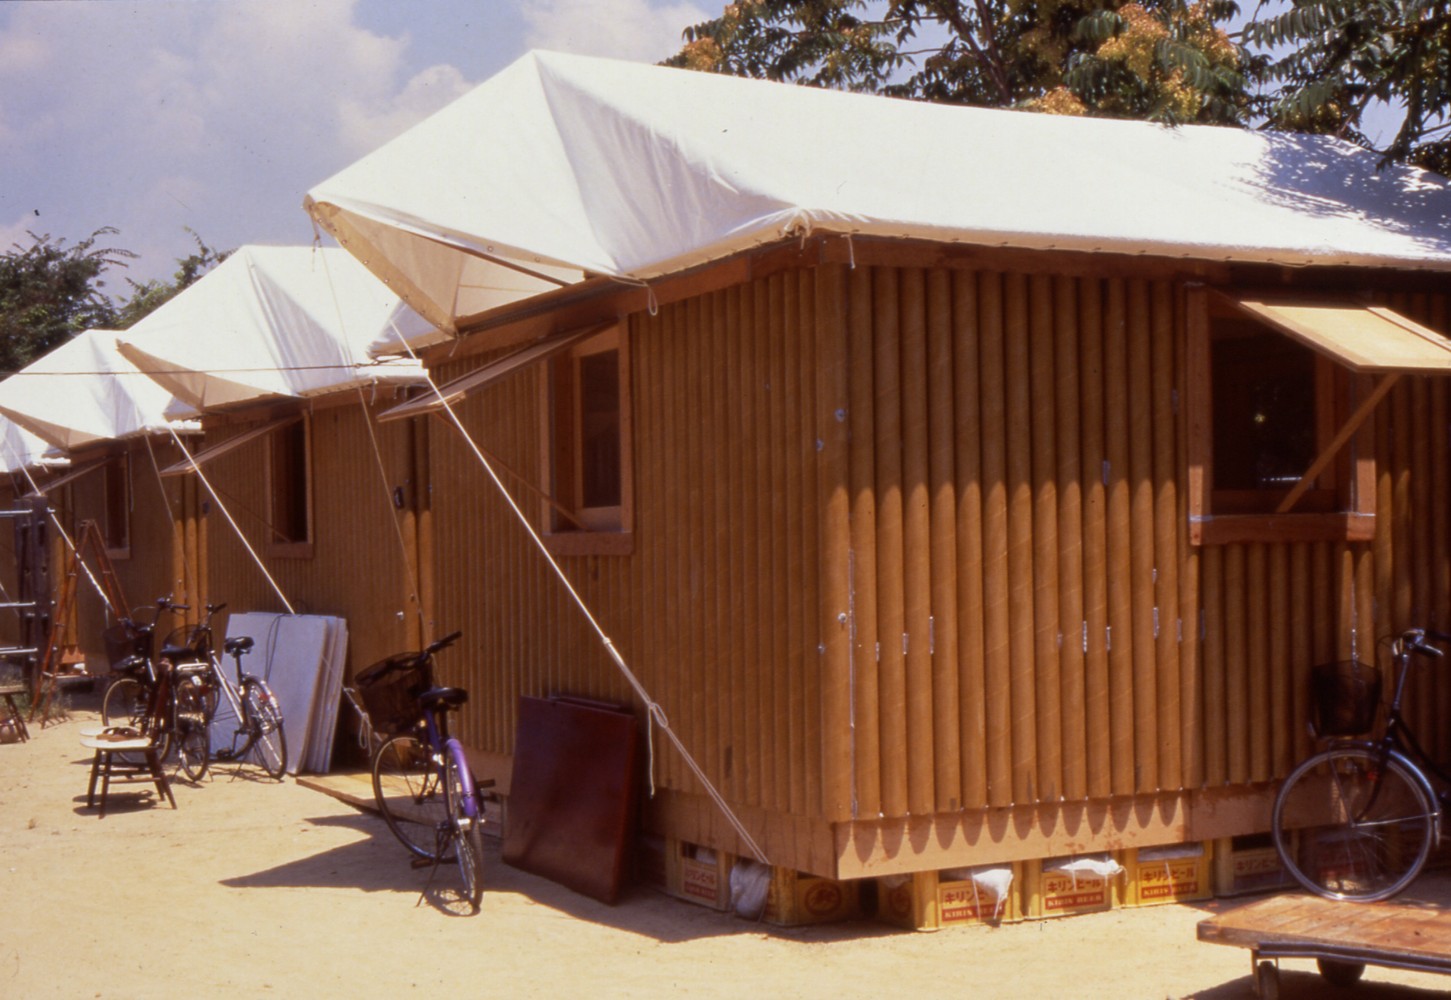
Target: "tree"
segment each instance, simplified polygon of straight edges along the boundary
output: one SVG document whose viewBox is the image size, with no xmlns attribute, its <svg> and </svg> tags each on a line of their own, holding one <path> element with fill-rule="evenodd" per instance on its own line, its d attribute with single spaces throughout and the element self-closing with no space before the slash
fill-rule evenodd
<svg viewBox="0 0 1451 1000">
<path fill-rule="evenodd" d="M 1261 0 L 1244 32 L 1245 43 L 1269 53 L 1267 80 L 1275 98 L 1267 112 L 1272 125 L 1282 129 L 1336 134 L 1379 152 L 1389 161 L 1410 162 L 1451 176 L 1451 1 L 1436 0 L 1293 0 L 1289 9 Z M 1366 113 L 1380 105 L 1400 120 L 1391 140 L 1378 145 L 1366 132 Z"/>
<path fill-rule="evenodd" d="M 687 29 L 685 46 L 667 64 L 689 68 L 943 102 L 1176 122 L 1238 123 L 1251 109 L 1241 51 L 1221 26 L 1239 10 L 1227 0 L 877 0 L 740 0 L 726 7 L 721 17 Z"/>
<path fill-rule="evenodd" d="M 29 232 L 31 243 L 28 247 L 18 243 L 0 257 L 0 372 L 13 372 L 87 328 L 116 326 L 117 310 L 105 293 L 103 275 L 108 267 L 123 266 L 136 256 L 127 250 L 101 245 L 102 239 L 117 234 L 115 228 L 103 227 L 69 248 L 65 240 Z"/>
<path fill-rule="evenodd" d="M 205 273 L 228 257 L 232 251 L 219 251 L 207 245 L 196 232 L 187 228 L 196 246 L 196 251 L 176 261 L 178 268 L 170 282 L 156 280 L 140 283 L 127 279 L 134 293 L 120 308 L 117 319 L 120 328 L 128 328 L 194 283 Z"/>
</svg>

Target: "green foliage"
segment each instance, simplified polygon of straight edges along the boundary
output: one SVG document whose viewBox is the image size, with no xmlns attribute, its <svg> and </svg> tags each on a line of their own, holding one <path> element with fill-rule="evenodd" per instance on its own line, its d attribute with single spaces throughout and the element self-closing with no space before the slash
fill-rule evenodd
<svg viewBox="0 0 1451 1000">
<path fill-rule="evenodd" d="M 64 239 L 30 233 L 31 245 L 16 244 L 0 257 L 0 372 L 13 372 L 87 328 L 115 326 L 118 311 L 102 290 L 105 284 L 102 276 L 108 267 L 123 266 L 136 256 L 126 250 L 100 245 L 102 239 L 116 234 L 116 230 L 105 226 L 69 248 Z"/>
<path fill-rule="evenodd" d="M 684 47 L 667 64 L 695 69 L 942 102 L 1181 122 L 1241 122 L 1251 110 L 1242 51 L 1220 26 L 1237 13 L 1237 4 L 1221 0 L 878 0 L 741 0 L 726 7 L 721 17 L 686 30 Z"/>
<path fill-rule="evenodd" d="M 1387 160 L 1410 162 L 1451 175 L 1451 0 L 1291 0 L 1291 8 L 1273 14 L 1262 1 L 1243 36 L 1245 44 L 1269 53 L 1266 78 L 1275 98 L 1267 114 L 1273 126 L 1291 130 L 1333 133 L 1379 151 Z M 1365 131 L 1367 111 L 1378 106 L 1388 107 L 1399 119 L 1395 135 L 1379 145 Z"/>
<path fill-rule="evenodd" d="M 207 245 L 196 232 L 188 228 L 197 250 L 186 257 L 177 260 L 178 268 L 170 282 L 154 280 L 142 283 L 127 279 L 133 290 L 132 295 L 118 311 L 118 324 L 120 328 L 128 328 L 172 298 L 230 255 L 231 251 L 219 251 Z"/>
<path fill-rule="evenodd" d="M 102 239 L 116 235 L 117 230 L 105 226 L 71 247 L 62 239 L 30 233 L 30 245 L 16 244 L 0 255 L 0 374 L 18 370 L 86 329 L 125 329 L 192 284 L 231 253 L 210 248 L 195 232 L 188 230 L 197 248 L 192 254 L 177 260 L 178 268 L 171 281 L 128 282 L 132 295 L 119 304 L 105 294 L 107 269 L 124 266 L 137 255 L 127 250 L 101 245 Z"/>
</svg>

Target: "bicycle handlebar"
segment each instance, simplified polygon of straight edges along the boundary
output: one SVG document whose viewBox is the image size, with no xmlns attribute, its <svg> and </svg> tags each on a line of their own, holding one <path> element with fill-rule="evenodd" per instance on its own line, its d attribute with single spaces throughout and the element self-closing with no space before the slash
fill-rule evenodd
<svg viewBox="0 0 1451 1000">
<path fill-rule="evenodd" d="M 1429 639 L 1440 642 L 1451 641 L 1451 635 L 1430 629 L 1416 628 L 1403 632 L 1399 640 L 1403 649 L 1425 655 L 1440 658 L 1445 656 L 1445 652 L 1429 644 L 1426 640 Z"/>
<path fill-rule="evenodd" d="M 450 646 L 462 636 L 462 631 L 456 631 L 435 641 L 428 646 L 423 655 L 430 656 Z"/>
</svg>

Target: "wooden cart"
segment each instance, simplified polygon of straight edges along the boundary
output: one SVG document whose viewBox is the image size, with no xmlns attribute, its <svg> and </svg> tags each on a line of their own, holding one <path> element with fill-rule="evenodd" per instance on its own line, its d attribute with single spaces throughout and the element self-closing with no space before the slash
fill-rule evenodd
<svg viewBox="0 0 1451 1000">
<path fill-rule="evenodd" d="M 1340 987 L 1357 982 L 1367 965 L 1371 965 L 1438 973 L 1451 973 L 1451 922 L 1444 907 L 1416 902 L 1355 903 L 1294 894 L 1267 898 L 1203 920 L 1198 925 L 1198 940 L 1249 948 L 1256 991 L 1263 1000 L 1276 1000 L 1279 994 L 1278 960 L 1284 958 L 1315 959 L 1324 978 Z"/>
</svg>

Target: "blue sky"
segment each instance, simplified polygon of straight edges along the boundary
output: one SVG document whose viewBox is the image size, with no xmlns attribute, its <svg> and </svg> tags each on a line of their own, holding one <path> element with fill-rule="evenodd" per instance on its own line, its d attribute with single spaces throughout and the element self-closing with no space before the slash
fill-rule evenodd
<svg viewBox="0 0 1451 1000">
<path fill-rule="evenodd" d="M 123 299 L 129 292 L 123 280 L 167 277 L 193 246 L 188 227 L 216 248 L 249 243 L 309 243 L 314 232 L 300 205 L 308 189 L 490 76 L 533 47 L 654 62 L 679 49 L 682 28 L 719 13 L 721 0 L 204 0 L 12 0 L 0 4 L 0 247 L 29 243 L 28 231 L 64 238 L 72 244 L 104 225 L 121 230 L 110 243 L 141 254 L 127 271 L 112 275 L 107 291 Z"/>
</svg>

